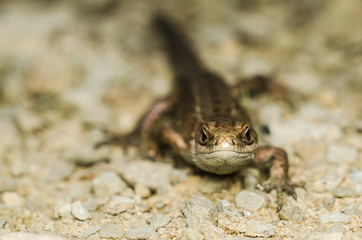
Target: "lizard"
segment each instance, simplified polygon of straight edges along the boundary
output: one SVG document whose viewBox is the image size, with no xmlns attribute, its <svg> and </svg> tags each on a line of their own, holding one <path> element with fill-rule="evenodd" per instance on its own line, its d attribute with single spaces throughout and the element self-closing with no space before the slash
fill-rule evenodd
<svg viewBox="0 0 362 240">
<path fill-rule="evenodd" d="M 283 149 L 272 146 L 258 146 L 258 136 L 246 112 L 232 95 L 230 90 L 221 77 L 206 68 L 197 55 L 190 41 L 177 24 L 163 14 L 157 14 L 153 20 L 154 27 L 162 37 L 175 78 L 173 91 L 167 96 L 156 101 L 151 107 L 140 119 L 135 129 L 129 134 L 112 136 L 107 140 L 98 144 L 97 147 L 109 144 L 120 144 L 126 145 L 133 140 L 141 141 L 146 139 L 151 142 L 149 155 L 158 158 L 162 149 L 166 147 L 192 165 L 202 170 L 213 174 L 222 175 L 231 174 L 245 168 L 248 164 L 253 163 L 260 169 L 265 169 L 269 168 L 270 178 L 261 185 L 261 189 L 267 192 L 275 189 L 277 193 L 277 213 L 282 209 L 283 199 L 283 190 L 297 201 L 297 195 L 294 188 L 300 186 L 291 182 L 288 175 L 289 166 L 287 153 Z"/>
</svg>

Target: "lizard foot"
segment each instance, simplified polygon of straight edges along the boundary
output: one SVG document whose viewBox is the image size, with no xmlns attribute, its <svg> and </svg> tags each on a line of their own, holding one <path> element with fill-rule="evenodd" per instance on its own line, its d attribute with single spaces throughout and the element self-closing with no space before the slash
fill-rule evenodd
<svg viewBox="0 0 362 240">
<path fill-rule="evenodd" d="M 297 200 L 297 195 L 294 189 L 295 187 L 299 187 L 304 188 L 305 184 L 306 183 L 291 183 L 289 179 L 285 178 L 276 177 L 272 177 L 261 185 L 259 183 L 258 187 L 261 191 L 268 192 L 269 192 L 274 189 L 276 190 L 277 194 L 277 212 L 278 212 L 282 209 L 283 203 L 283 192 L 285 192 L 296 200 Z"/>
<path fill-rule="evenodd" d="M 126 149 L 130 146 L 135 145 L 137 145 L 138 140 L 138 136 L 132 132 L 128 134 L 121 134 L 105 130 L 104 133 L 106 136 L 105 140 L 102 141 L 95 144 L 94 146 L 96 149 L 104 146 L 111 145 L 116 145 L 120 146 L 124 149 Z"/>
<path fill-rule="evenodd" d="M 119 146 L 127 153 L 130 147 L 136 147 L 139 154 L 146 157 L 156 161 L 161 161 L 163 157 L 164 153 L 159 145 L 154 141 L 150 140 L 146 142 L 141 140 L 141 136 L 137 132 L 133 132 L 126 134 L 122 134 L 106 131 L 105 132 L 106 137 L 104 141 L 99 142 L 94 145 L 94 148 L 100 148 L 104 146 L 110 145 Z"/>
</svg>

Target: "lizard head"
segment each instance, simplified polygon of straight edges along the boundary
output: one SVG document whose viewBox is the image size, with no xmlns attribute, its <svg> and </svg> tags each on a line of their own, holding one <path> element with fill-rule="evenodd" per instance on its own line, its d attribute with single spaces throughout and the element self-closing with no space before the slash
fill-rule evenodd
<svg viewBox="0 0 362 240">
<path fill-rule="evenodd" d="M 201 125 L 195 136 L 195 153 L 194 163 L 200 168 L 206 171 L 217 174 L 228 174 L 239 170 L 253 159 L 257 146 L 258 141 L 256 132 L 248 122 L 235 120 L 222 119 L 220 120 L 206 122 Z"/>
</svg>

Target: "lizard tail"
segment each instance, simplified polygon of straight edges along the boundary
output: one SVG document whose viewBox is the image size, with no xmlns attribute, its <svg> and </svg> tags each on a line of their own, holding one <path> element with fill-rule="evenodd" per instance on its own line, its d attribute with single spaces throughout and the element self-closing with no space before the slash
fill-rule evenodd
<svg viewBox="0 0 362 240">
<path fill-rule="evenodd" d="M 177 76 L 188 75 L 189 72 L 193 75 L 203 69 L 201 62 L 195 52 L 189 40 L 186 36 L 182 31 L 180 27 L 169 18 L 161 13 L 155 15 L 153 20 L 153 24 L 156 29 L 161 36 L 165 45 L 166 50 L 173 69 Z"/>
</svg>

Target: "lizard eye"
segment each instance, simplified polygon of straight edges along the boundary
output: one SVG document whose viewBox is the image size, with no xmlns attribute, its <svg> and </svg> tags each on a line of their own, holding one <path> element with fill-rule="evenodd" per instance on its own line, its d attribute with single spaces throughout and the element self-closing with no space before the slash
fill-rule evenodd
<svg viewBox="0 0 362 240">
<path fill-rule="evenodd" d="M 201 145 L 205 145 L 207 142 L 208 138 L 208 134 L 206 129 L 204 128 L 202 128 L 201 133 L 200 140 L 199 140 Z"/>
<path fill-rule="evenodd" d="M 250 145 L 254 142 L 253 141 L 251 130 L 249 127 L 245 127 L 247 128 L 243 131 L 242 135 L 243 141 L 248 145 Z"/>
</svg>

